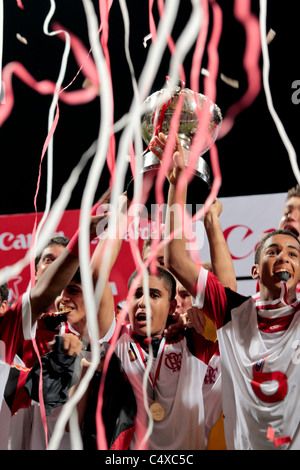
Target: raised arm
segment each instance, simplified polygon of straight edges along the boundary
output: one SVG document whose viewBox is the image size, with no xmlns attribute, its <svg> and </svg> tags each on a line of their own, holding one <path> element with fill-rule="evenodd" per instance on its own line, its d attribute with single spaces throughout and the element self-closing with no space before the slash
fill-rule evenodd
<svg viewBox="0 0 300 470">
<path fill-rule="evenodd" d="M 167 173 L 167 177 L 169 181 L 168 201 L 167 206 L 164 237 L 167 238 L 176 230 L 176 237 L 171 237 L 171 241 L 166 244 L 164 252 L 165 265 L 189 292 L 194 295 L 200 267 L 195 262 L 191 257 L 189 252 L 186 249 L 187 240 L 184 233 L 182 221 L 184 220 L 184 209 L 186 202 L 186 184 L 183 190 L 179 195 L 178 188 L 179 178 L 185 178 L 185 172 L 184 159 L 179 140 L 176 138 L 175 151 L 173 155 L 173 165 Z M 154 142 L 150 149 L 161 161 L 162 155 L 167 141 L 165 135 L 161 133 L 155 137 Z"/>
<path fill-rule="evenodd" d="M 173 166 L 169 171 L 167 175 L 169 181 L 168 204 L 166 218 L 165 237 L 173 232 L 179 230 L 176 236 L 165 246 L 165 264 L 185 287 L 194 295 L 199 272 L 199 266 L 194 262 L 186 248 L 186 239 L 184 234 L 184 230 L 181 230 L 183 217 L 183 208 L 186 203 L 186 186 L 185 184 L 183 192 L 180 185 L 180 194 L 178 190 L 180 178 L 184 178 L 184 173 L 185 169 L 183 156 L 179 140 L 177 138 L 175 149 L 173 156 Z M 220 224 L 219 217 L 222 211 L 222 206 L 219 200 L 217 199 L 206 212 L 204 219 L 204 223 L 209 243 L 212 267 L 214 273 L 225 287 L 229 287 L 234 291 L 237 287 L 235 274 L 232 259 Z M 166 143 L 166 138 L 162 133 L 154 140 L 155 145 L 150 148 L 153 153 L 161 160 Z"/>
<path fill-rule="evenodd" d="M 46 311 L 47 307 L 53 303 L 55 299 L 72 279 L 79 265 L 78 250 L 78 241 L 79 231 L 77 231 L 68 245 L 61 254 L 46 270 L 31 290 L 30 297 L 32 316 L 32 324 Z M 103 219 L 103 215 L 91 217 L 90 232 L 92 237 L 96 235 L 96 225 Z"/>
<path fill-rule="evenodd" d="M 108 331 L 113 321 L 115 314 L 114 298 L 109 281 L 110 274 L 121 248 L 122 243 L 127 227 L 127 207 L 128 201 L 126 195 L 124 194 L 119 197 L 119 205 L 116 223 L 116 233 L 112 235 L 108 230 L 103 235 L 94 252 L 91 261 L 91 266 L 94 285 L 96 286 L 100 277 L 104 287 L 99 305 L 98 312 L 99 335 L 102 339 Z"/>
<path fill-rule="evenodd" d="M 209 244 L 210 254 L 213 273 L 217 276 L 220 282 L 226 287 L 228 287 L 235 291 L 237 290 L 237 285 L 235 273 L 231 255 L 222 230 L 219 217 L 222 212 L 222 204 L 217 198 L 214 203 L 209 208 L 204 217 L 204 223 Z"/>
</svg>

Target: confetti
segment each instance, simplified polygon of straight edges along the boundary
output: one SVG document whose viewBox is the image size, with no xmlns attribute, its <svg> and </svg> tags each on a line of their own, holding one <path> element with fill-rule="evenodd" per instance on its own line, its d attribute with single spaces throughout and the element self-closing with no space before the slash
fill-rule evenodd
<svg viewBox="0 0 300 470">
<path fill-rule="evenodd" d="M 17 32 L 16 37 L 17 39 L 24 44 L 27 45 L 28 43 L 27 39 L 20 34 L 18 33 Z"/>
<path fill-rule="evenodd" d="M 267 44 L 271 44 L 270 43 L 274 38 L 276 34 L 276 33 L 271 27 L 267 35 L 266 40 Z"/>
<path fill-rule="evenodd" d="M 90 88 L 94 86 L 93 82 L 88 78 L 87 78 L 83 81 L 82 86 L 83 87 L 81 88 L 86 89 Z M 100 86 L 99 89 L 98 95 L 100 95 Z"/>
<path fill-rule="evenodd" d="M 144 37 L 143 44 L 144 48 L 148 47 L 147 46 L 148 39 L 149 41 L 152 37 L 152 33 L 150 33 Z"/>
<path fill-rule="evenodd" d="M 271 441 L 272 441 L 275 447 L 279 447 L 285 444 L 291 443 L 292 441 L 291 437 L 289 436 L 283 436 L 275 437 L 275 430 L 271 427 L 269 426 L 268 428 L 266 437 Z"/>
<path fill-rule="evenodd" d="M 204 68 L 201 68 L 201 74 L 208 77 L 209 75 L 210 77 L 210 74 L 208 70 Z"/>
<path fill-rule="evenodd" d="M 20 9 L 24 9 L 24 7 L 21 0 L 17 0 L 17 5 Z"/>
<path fill-rule="evenodd" d="M 272 441 L 273 441 L 275 436 L 275 432 L 274 429 L 269 426 L 267 432 L 267 437 L 266 435 L 267 439 L 268 439 Z"/>
<path fill-rule="evenodd" d="M 232 79 L 226 76 L 222 73 L 220 75 L 221 80 L 223 81 L 230 86 L 234 88 L 239 88 L 239 84 L 238 80 Z"/>
</svg>

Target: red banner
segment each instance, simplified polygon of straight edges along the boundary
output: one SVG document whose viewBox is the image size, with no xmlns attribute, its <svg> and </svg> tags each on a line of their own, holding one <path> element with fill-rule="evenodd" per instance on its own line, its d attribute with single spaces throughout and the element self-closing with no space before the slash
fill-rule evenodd
<svg viewBox="0 0 300 470">
<path fill-rule="evenodd" d="M 0 269 L 13 265 L 24 257 L 29 249 L 36 215 L 34 212 L 27 214 L 20 214 L 5 216 L 0 216 Z M 134 270 L 135 266 L 128 241 L 125 240 L 122 245 L 121 251 L 117 261 L 111 272 L 110 281 L 116 304 L 127 297 L 127 282 L 130 275 Z M 27 288 L 30 282 L 30 267 L 29 265 L 16 276 L 8 281 L 9 289 L 9 301 L 14 302 Z M 71 238 L 77 229 L 79 224 L 79 210 L 72 210 L 70 211 L 65 211 L 55 233 Z M 37 213 L 37 221 L 39 222 L 42 217 L 42 213 Z M 92 243 L 92 248 L 96 245 Z"/>
</svg>

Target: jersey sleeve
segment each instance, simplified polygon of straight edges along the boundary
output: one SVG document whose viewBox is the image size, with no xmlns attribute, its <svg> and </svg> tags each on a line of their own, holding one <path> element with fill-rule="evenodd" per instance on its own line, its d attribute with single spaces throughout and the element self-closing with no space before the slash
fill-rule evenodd
<svg viewBox="0 0 300 470">
<path fill-rule="evenodd" d="M 196 296 L 192 298 L 192 304 L 205 312 L 205 313 L 216 325 L 217 329 L 223 326 L 228 304 L 226 290 L 223 285 L 219 282 L 217 277 L 209 271 L 201 267 L 198 278 L 197 285 L 197 292 Z"/>
<path fill-rule="evenodd" d="M 115 317 L 114 317 L 111 325 L 109 329 L 105 335 L 105 336 L 100 339 L 100 345 L 101 345 L 106 342 L 110 343 L 112 341 L 112 337 L 116 328 L 116 321 Z"/>
<path fill-rule="evenodd" d="M 208 365 L 209 362 L 212 357 L 218 350 L 218 342 L 213 342 L 204 338 L 201 334 L 199 334 L 192 328 L 190 329 L 188 328 L 185 333 L 186 338 L 189 351 L 201 361 Z"/>
<path fill-rule="evenodd" d="M 0 319 L 0 355 L 1 359 L 9 364 L 12 363 L 15 355 L 22 345 L 25 340 L 33 339 L 35 337 L 36 325 L 32 326 L 32 321 L 30 297 L 30 293 L 28 291 L 22 295 Z"/>
</svg>

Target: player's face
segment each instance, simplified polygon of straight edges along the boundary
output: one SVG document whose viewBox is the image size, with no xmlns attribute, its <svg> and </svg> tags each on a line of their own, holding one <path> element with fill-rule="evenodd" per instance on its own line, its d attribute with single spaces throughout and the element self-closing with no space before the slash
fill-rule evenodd
<svg viewBox="0 0 300 470">
<path fill-rule="evenodd" d="M 259 265 L 256 265 L 257 269 L 254 266 L 254 272 L 260 280 L 261 284 L 268 289 L 271 294 L 278 296 L 278 293 L 281 288 L 280 271 L 286 271 L 291 275 L 287 282 L 288 289 L 292 292 L 295 289 L 299 279 L 300 271 L 300 245 L 292 236 L 280 234 L 278 234 L 267 239 L 261 253 Z M 272 296 L 274 298 L 278 298 L 273 295 Z"/>
<path fill-rule="evenodd" d="M 81 284 L 71 281 L 56 300 L 55 303 L 57 310 L 62 312 L 66 315 L 67 319 L 70 324 L 76 331 L 82 335 L 84 331 L 86 324 L 86 315 Z"/>
<path fill-rule="evenodd" d="M 177 305 L 176 306 L 176 313 L 181 314 L 179 315 L 186 313 L 188 309 L 188 308 L 192 306 L 192 302 L 191 295 L 185 288 L 182 284 L 177 281 L 176 293 L 176 297 L 175 297 Z"/>
<path fill-rule="evenodd" d="M 169 298 L 170 294 L 165 285 L 165 281 L 153 275 L 149 275 L 149 298 L 151 322 L 151 336 L 158 336 L 162 334 L 165 328 L 168 315 L 173 313 L 175 309 L 176 301 L 170 301 Z M 146 298 L 146 294 L 144 294 L 143 285 L 138 285 L 135 293 L 132 299 L 129 311 L 129 316 L 131 327 L 136 334 L 140 336 L 147 336 Z"/>
<path fill-rule="evenodd" d="M 300 237 L 300 197 L 291 197 L 287 202 L 283 214 L 283 216 L 280 222 L 279 228 L 289 230 L 295 233 L 298 238 Z"/>
<path fill-rule="evenodd" d="M 40 260 L 37 267 L 36 274 L 36 281 L 40 278 L 43 273 L 58 256 L 64 251 L 65 247 L 62 245 L 55 244 L 47 247 L 43 250 Z"/>
</svg>

